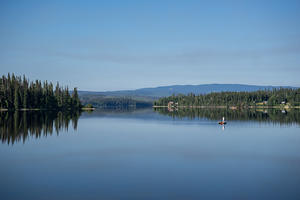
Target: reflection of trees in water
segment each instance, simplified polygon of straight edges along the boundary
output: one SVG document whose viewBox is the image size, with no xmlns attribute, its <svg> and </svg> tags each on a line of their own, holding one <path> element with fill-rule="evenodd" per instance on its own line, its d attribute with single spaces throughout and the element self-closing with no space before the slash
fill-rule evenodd
<svg viewBox="0 0 300 200">
<path fill-rule="evenodd" d="M 55 130 L 57 136 L 62 129 L 68 130 L 71 121 L 72 121 L 72 125 L 75 130 L 77 129 L 77 125 L 81 112 L 53 112 L 31 111 L 24 112 L 0 112 L 0 136 L 2 143 L 14 144 L 16 142 L 25 141 L 31 136 L 38 138 L 42 136 L 52 135 Z"/>
<path fill-rule="evenodd" d="M 98 115 L 102 115 L 111 114 L 113 115 L 128 114 L 140 112 L 148 111 L 152 111 L 152 107 L 150 108 L 136 108 L 132 107 L 122 108 L 116 107 L 114 108 L 98 108 L 94 110 L 89 112 L 87 111 L 85 111 L 83 115 L 90 115 L 88 114 L 93 113 L 94 116 Z"/>
<path fill-rule="evenodd" d="M 198 108 L 182 108 L 171 110 L 171 111 L 165 108 L 155 108 L 155 111 L 157 111 L 161 114 L 170 116 L 174 118 L 187 118 L 191 119 L 198 118 L 206 118 L 212 120 L 221 120 L 223 116 L 228 120 L 249 120 L 273 122 L 286 124 L 293 123 L 300 123 L 300 111 L 296 109 L 292 109 L 287 111 L 285 109 L 284 111 L 276 109 L 257 110 L 247 109 L 237 110 L 217 108 L 212 108 L 208 109 L 202 108 L 196 109 Z"/>
</svg>

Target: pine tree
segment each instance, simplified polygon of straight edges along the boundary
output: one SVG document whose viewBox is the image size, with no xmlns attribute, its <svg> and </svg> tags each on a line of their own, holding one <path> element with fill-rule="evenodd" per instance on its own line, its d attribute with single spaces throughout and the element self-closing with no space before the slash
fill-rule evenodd
<svg viewBox="0 0 300 200">
<path fill-rule="evenodd" d="M 72 98 L 69 93 L 68 88 L 62 89 L 57 82 L 57 84 L 54 92 L 53 88 L 53 84 L 46 81 L 42 83 L 41 81 L 37 80 L 33 82 L 29 82 L 23 75 L 23 79 L 19 76 L 12 75 L 8 74 L 7 78 L 4 76 L 0 77 L 0 108 L 5 108 L 11 110 L 17 110 L 23 108 L 34 108 L 49 109 L 53 110 L 54 109 L 58 110 L 67 109 L 81 109 L 81 104 L 78 95 L 77 89 L 74 90 Z"/>
<path fill-rule="evenodd" d="M 16 84 L 15 88 L 14 97 L 14 109 L 17 110 L 19 109 L 19 88 Z"/>
<path fill-rule="evenodd" d="M 28 91 L 26 90 L 28 90 L 25 86 L 24 90 L 23 103 L 23 108 L 25 108 L 26 110 L 27 106 L 27 99 Z"/>
<path fill-rule="evenodd" d="M 73 102 L 73 106 L 77 107 L 75 108 L 80 108 L 81 106 L 78 94 L 77 88 L 75 86 L 72 96 Z"/>
</svg>

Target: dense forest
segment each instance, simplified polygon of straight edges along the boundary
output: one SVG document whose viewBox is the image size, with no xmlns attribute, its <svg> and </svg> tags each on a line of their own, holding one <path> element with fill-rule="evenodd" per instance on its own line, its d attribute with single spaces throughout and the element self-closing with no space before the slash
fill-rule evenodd
<svg viewBox="0 0 300 200">
<path fill-rule="evenodd" d="M 41 81 L 37 80 L 34 82 L 30 82 L 24 75 L 22 79 L 22 77 L 8 74 L 7 77 L 3 76 L 0 79 L 0 109 L 16 110 L 27 109 L 32 109 L 55 110 L 79 110 L 82 106 L 78 96 L 77 88 L 75 88 L 71 95 L 67 87 L 63 88 L 57 83 L 55 89 L 51 82 L 49 83 L 46 81 L 42 83 Z"/>
<path fill-rule="evenodd" d="M 162 98 L 154 102 L 154 106 L 165 106 L 169 105 L 174 106 L 229 106 L 243 107 L 254 106 L 276 106 L 280 105 L 293 106 L 300 106 L 300 89 L 293 89 L 279 88 L 281 89 L 266 90 L 262 91 L 248 92 L 222 92 L 199 95 L 192 94 L 186 95 L 173 95 L 168 97 Z"/>
</svg>

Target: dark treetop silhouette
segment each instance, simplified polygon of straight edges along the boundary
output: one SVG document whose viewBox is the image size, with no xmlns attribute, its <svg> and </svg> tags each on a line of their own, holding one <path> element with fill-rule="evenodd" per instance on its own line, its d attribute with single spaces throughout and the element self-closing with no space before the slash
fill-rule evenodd
<svg viewBox="0 0 300 200">
<path fill-rule="evenodd" d="M 77 88 L 75 88 L 71 96 L 68 87 L 64 88 L 60 87 L 58 82 L 54 90 L 53 84 L 46 81 L 42 83 L 41 81 L 37 80 L 34 82 L 29 82 L 24 75 L 23 77 L 8 74 L 8 77 L 2 76 L 0 79 L 0 109 L 14 110 L 27 109 L 59 110 L 79 110 L 82 106 L 78 96 Z"/>
<path fill-rule="evenodd" d="M 222 92 L 196 95 L 192 93 L 188 95 L 174 95 L 167 97 L 161 98 L 153 103 L 156 106 L 167 106 L 171 102 L 179 106 L 235 106 L 239 107 L 258 106 L 279 106 L 279 105 L 291 107 L 296 106 L 300 106 L 300 88 L 296 89 L 286 88 L 280 88 L 280 89 L 253 91 L 255 92 Z"/>
</svg>

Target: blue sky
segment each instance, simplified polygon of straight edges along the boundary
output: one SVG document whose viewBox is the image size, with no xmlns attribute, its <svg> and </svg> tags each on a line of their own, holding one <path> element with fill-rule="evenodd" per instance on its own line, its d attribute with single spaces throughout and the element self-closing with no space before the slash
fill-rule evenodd
<svg viewBox="0 0 300 200">
<path fill-rule="evenodd" d="M 14 73 L 20 75 L 24 74 L 32 80 L 37 79 L 48 80 L 84 90 L 102 91 L 107 90 L 132 89 L 144 87 L 153 87 L 162 85 L 185 84 L 232 83 L 266 85 L 283 85 L 300 86 L 300 1 L 173 1 L 113 1 L 20 1 L 0 0 L 0 74 Z"/>
</svg>

